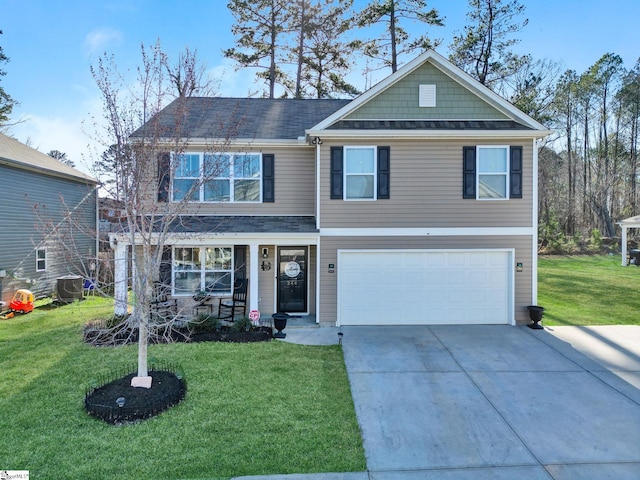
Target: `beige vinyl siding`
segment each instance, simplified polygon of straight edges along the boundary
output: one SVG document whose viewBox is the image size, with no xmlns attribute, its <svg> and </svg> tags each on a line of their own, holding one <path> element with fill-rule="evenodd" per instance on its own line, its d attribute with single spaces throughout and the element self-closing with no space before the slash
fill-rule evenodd
<svg viewBox="0 0 640 480">
<path fill-rule="evenodd" d="M 348 120 L 369 120 L 373 119 L 388 120 L 410 119 L 471 120 L 501 120 L 508 119 L 505 115 L 441 71 L 430 63 L 425 63 L 413 72 L 409 74 L 401 81 L 382 92 L 344 118 Z M 419 86 L 421 85 L 436 85 L 436 107 L 419 107 Z"/>
<path fill-rule="evenodd" d="M 330 199 L 330 146 L 335 145 L 374 145 L 369 142 L 326 142 L 322 145 L 320 189 L 321 199 L 321 228 L 349 228 L 360 227 L 383 228 L 508 227 L 532 227 L 532 143 L 530 139 L 507 141 L 475 141 L 471 140 L 449 141 L 428 140 L 404 141 L 377 140 L 377 146 L 390 146 L 390 199 L 371 201 L 350 201 Z M 491 201 L 466 200 L 462 198 L 462 158 L 463 146 L 481 145 L 518 145 L 523 147 L 523 198 Z"/>
<path fill-rule="evenodd" d="M 258 251 L 260 256 L 259 261 L 260 266 L 264 262 L 269 262 L 272 269 L 265 271 L 259 268 L 258 278 L 259 298 L 259 303 L 258 307 L 262 318 L 269 318 L 275 311 L 274 301 L 275 283 L 275 277 L 277 273 L 277 254 L 275 245 L 260 245 Z M 266 259 L 262 258 L 261 253 L 263 248 L 269 248 L 269 257 Z"/>
<path fill-rule="evenodd" d="M 315 215 L 315 150 L 313 146 L 301 147 L 286 147 L 236 150 L 244 152 L 256 152 L 274 154 L 275 162 L 275 202 L 271 203 L 206 203 L 190 203 L 183 214 L 204 215 Z M 151 182 L 151 188 L 157 188 L 157 177 L 155 182 Z M 203 152 L 195 148 L 190 151 Z M 157 199 L 157 192 L 153 198 Z"/>
<path fill-rule="evenodd" d="M 321 323 L 336 322 L 337 318 L 337 279 L 340 266 L 337 262 L 337 250 L 354 249 L 460 249 L 465 250 L 478 249 L 515 248 L 514 262 L 523 264 L 523 272 L 514 272 L 515 295 L 514 293 L 515 318 L 517 324 L 525 324 L 530 322 L 526 306 L 531 305 L 532 293 L 532 238 L 521 236 L 499 237 L 495 236 L 479 237 L 442 237 L 323 237 L 320 246 L 323 266 L 333 263 L 336 267 L 335 273 L 328 273 L 328 269 L 321 267 L 320 314 Z M 393 304 L 393 299 L 389 299 L 390 310 Z"/>
</svg>

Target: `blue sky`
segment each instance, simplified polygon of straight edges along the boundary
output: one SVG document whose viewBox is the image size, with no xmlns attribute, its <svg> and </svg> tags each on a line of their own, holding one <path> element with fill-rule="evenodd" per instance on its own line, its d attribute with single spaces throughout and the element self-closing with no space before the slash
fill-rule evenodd
<svg viewBox="0 0 640 480">
<path fill-rule="evenodd" d="M 104 52 L 112 53 L 121 69 L 139 65 L 141 43 L 152 46 L 159 38 L 165 52 L 172 58 L 186 47 L 197 49 L 199 58 L 220 81 L 219 94 L 225 96 L 246 96 L 252 87 L 252 71 L 234 71 L 232 63 L 223 58 L 221 50 L 233 46 L 233 37 L 229 31 L 234 20 L 226 8 L 227 0 L 0 0 L 0 28 L 4 33 L 0 38 L 0 44 L 11 61 L 0 66 L 6 73 L 0 84 L 20 105 L 14 109 L 13 118 L 25 120 L 9 130 L 10 134 L 45 153 L 54 149 L 64 152 L 83 170 L 88 171 L 87 145 L 92 142 L 86 134 L 92 116 L 101 115 L 99 92 L 90 74 L 90 68 Z M 519 53 L 528 53 L 537 59 L 547 58 L 562 63 L 563 69 L 574 69 L 580 74 L 607 52 L 621 55 L 627 68 L 632 67 L 640 56 L 637 37 L 640 0 L 609 0 L 605 3 L 600 0 L 522 0 L 530 23 L 518 36 L 522 42 L 514 49 Z M 445 17 L 445 27 L 430 27 L 430 37 L 444 39 L 438 52 L 447 57 L 451 37 L 464 28 L 468 7 L 467 0 L 431 0 L 427 3 Z M 367 0 L 356 0 L 356 5 L 365 5 Z"/>
</svg>

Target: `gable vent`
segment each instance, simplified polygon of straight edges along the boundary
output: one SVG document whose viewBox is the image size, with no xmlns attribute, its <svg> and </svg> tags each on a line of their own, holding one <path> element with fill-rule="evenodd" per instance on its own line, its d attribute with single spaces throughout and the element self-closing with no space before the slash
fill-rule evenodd
<svg viewBox="0 0 640 480">
<path fill-rule="evenodd" d="M 436 85 L 419 85 L 419 107 L 436 107 Z"/>
</svg>

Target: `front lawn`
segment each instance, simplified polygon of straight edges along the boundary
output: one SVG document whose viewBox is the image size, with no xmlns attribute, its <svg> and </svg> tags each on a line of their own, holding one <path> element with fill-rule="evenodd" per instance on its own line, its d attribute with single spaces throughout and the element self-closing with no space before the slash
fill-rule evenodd
<svg viewBox="0 0 640 480">
<path fill-rule="evenodd" d="M 52 310 L 38 309 L 29 314 L 0 322 L 0 429 L 4 437 L 0 457 L 0 469 L 30 470 L 31 479 L 210 479 L 259 474 L 362 471 L 366 469 L 363 449 L 340 346 L 319 347 L 294 345 L 277 341 L 244 344 L 210 343 L 156 345 L 149 346 L 151 359 L 181 365 L 187 381 L 187 395 L 183 402 L 158 416 L 137 424 L 115 427 L 90 417 L 83 408 L 85 388 L 99 378 L 136 362 L 137 346 L 98 348 L 82 344 L 81 326 L 88 321 L 107 316 L 112 307 L 110 301 L 98 297 Z"/>
<path fill-rule="evenodd" d="M 598 256 L 556 256 L 540 257 L 538 263 L 538 303 L 545 308 L 543 324 L 548 326 L 559 325 L 600 325 L 631 324 L 640 325 L 640 267 L 632 266 L 622 267 L 620 256 L 596 255 Z"/>
</svg>

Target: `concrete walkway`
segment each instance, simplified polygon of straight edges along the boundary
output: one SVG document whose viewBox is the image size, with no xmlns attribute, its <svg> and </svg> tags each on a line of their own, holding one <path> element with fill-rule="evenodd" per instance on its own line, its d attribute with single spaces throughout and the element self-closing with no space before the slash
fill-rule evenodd
<svg viewBox="0 0 640 480">
<path fill-rule="evenodd" d="M 341 330 L 345 360 L 358 420 L 363 437 L 368 472 L 257 477 L 251 479 L 324 480 L 412 480 L 557 479 L 640 479 L 640 327 L 557 327 L 540 330 L 507 326 L 411 326 L 407 327 L 350 327 L 288 330 L 286 340 L 310 344 L 336 344 Z"/>
</svg>

